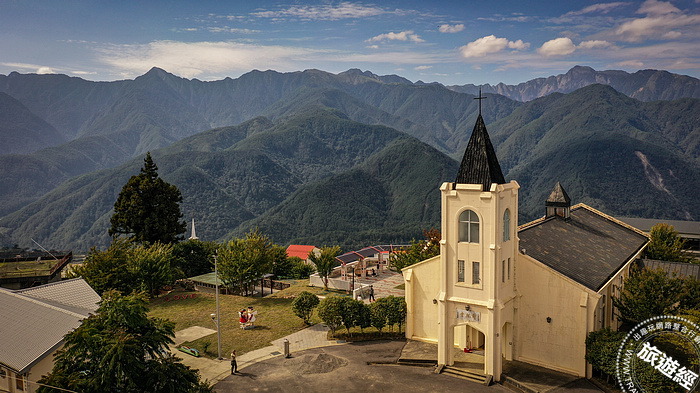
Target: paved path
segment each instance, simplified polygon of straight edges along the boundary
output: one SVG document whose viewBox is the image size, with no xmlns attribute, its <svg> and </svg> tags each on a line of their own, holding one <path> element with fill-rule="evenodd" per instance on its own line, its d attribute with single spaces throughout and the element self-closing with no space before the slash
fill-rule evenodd
<svg viewBox="0 0 700 393">
<path fill-rule="evenodd" d="M 434 374 L 431 368 L 395 366 L 398 357 L 421 358 L 416 352 L 427 352 L 418 342 L 408 341 L 409 346 L 403 341 L 387 342 L 383 341 L 347 344 L 343 341 L 326 340 L 328 329 L 324 324 L 317 324 L 308 328 L 274 341 L 270 346 L 237 356 L 239 375 L 230 375 L 230 354 L 223 354 L 224 358 L 220 360 L 189 356 L 175 349 L 175 345 L 171 345 L 171 351 L 183 359 L 183 363 L 200 371 L 201 378 L 216 386 L 216 392 L 230 392 L 239 391 L 241 382 L 256 385 L 255 391 L 295 392 L 302 387 L 305 392 L 325 392 L 337 381 L 346 392 L 391 391 L 441 392 L 468 387 L 469 391 L 509 392 L 499 384 L 487 387 L 447 376 Z M 319 374 L 296 376 L 283 369 L 287 359 L 283 357 L 285 339 L 289 341 L 291 359 L 305 357 L 310 354 L 327 353 L 350 360 L 350 365 L 340 373 Z M 588 381 L 569 377 L 566 381 L 556 379 L 536 388 L 552 393 L 568 391 L 586 393 L 602 392 Z M 532 380 L 539 383 L 554 378 L 549 375 L 556 372 L 525 364 L 509 373 L 526 384 Z M 177 332 L 174 342 L 180 343 L 215 334 L 216 330 L 195 326 Z M 431 344 L 427 355 L 436 357 L 437 349 L 435 344 Z M 513 368 L 521 362 L 506 362 Z"/>
<path fill-rule="evenodd" d="M 289 340 L 291 354 L 307 349 L 325 346 L 330 346 L 345 343 L 326 340 L 328 329 L 324 324 L 317 324 L 272 342 L 272 345 L 237 356 L 238 369 L 241 370 L 250 365 L 282 355 L 284 351 L 284 339 Z M 195 326 L 176 332 L 174 342 L 170 347 L 172 353 L 182 359 L 182 363 L 192 368 L 199 369 L 201 378 L 214 384 L 230 375 L 230 353 L 222 354 L 223 359 L 219 360 L 202 357 L 196 357 L 185 354 L 176 349 L 176 345 L 216 333 L 216 330 Z"/>
<path fill-rule="evenodd" d="M 391 295 L 403 297 L 405 292 L 403 289 L 396 289 L 397 286 L 404 284 L 404 280 L 402 274 L 387 270 L 377 274 L 376 276 L 369 276 L 364 279 L 356 277 L 355 281 L 364 285 L 372 285 L 375 291 L 375 298 L 386 297 Z"/>
<path fill-rule="evenodd" d="M 502 386 L 494 385 L 487 387 L 483 385 L 442 374 L 435 374 L 432 367 L 418 367 L 400 366 L 395 364 L 406 341 L 378 341 L 314 348 L 292 354 L 291 358 L 277 357 L 251 365 L 235 375 L 230 375 L 215 385 L 215 393 L 235 393 L 245 391 L 279 393 L 326 393 L 330 392 L 359 393 L 400 392 L 409 393 L 435 392 L 441 393 L 454 391 L 476 393 L 513 393 Z"/>
</svg>

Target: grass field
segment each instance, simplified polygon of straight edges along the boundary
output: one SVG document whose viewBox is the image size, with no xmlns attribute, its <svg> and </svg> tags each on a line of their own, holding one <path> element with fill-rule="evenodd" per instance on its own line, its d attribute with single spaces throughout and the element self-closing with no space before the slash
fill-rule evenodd
<svg viewBox="0 0 700 393">
<path fill-rule="evenodd" d="M 292 287 L 265 297 L 246 297 L 230 295 L 219 295 L 221 322 L 222 356 L 227 356 L 234 348 L 239 355 L 250 351 L 268 346 L 275 340 L 305 328 L 303 321 L 292 312 L 291 305 L 294 296 L 305 290 L 314 293 L 319 296 L 338 295 L 344 296 L 346 294 L 325 291 L 321 288 L 309 287 L 308 280 L 300 280 L 293 283 Z M 214 293 L 206 293 L 176 290 L 168 295 L 151 300 L 149 316 L 168 319 L 174 322 L 176 331 L 193 326 L 199 326 L 216 329 L 216 325 L 209 314 L 216 313 L 216 302 Z M 212 335 L 184 344 L 196 348 L 211 357 L 217 357 L 217 334 Z M 246 330 L 240 329 L 238 311 L 251 305 L 258 312 L 255 329 Z M 321 322 L 315 313 L 311 323 Z M 172 300 L 175 295 L 185 299 Z M 195 299 L 190 298 L 190 294 L 195 294 Z"/>
<path fill-rule="evenodd" d="M 12 261 L 6 262 L 0 262 L 0 276 L 4 277 L 5 276 L 9 277 L 16 276 L 41 276 L 49 274 L 52 267 L 58 262 L 55 260 L 45 260 L 40 262 L 32 261 L 26 261 L 16 262 Z"/>
</svg>

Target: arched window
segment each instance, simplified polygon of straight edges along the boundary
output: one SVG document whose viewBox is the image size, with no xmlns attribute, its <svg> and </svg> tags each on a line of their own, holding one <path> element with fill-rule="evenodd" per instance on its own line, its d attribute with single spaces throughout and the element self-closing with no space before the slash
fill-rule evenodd
<svg viewBox="0 0 700 393">
<path fill-rule="evenodd" d="M 479 243 L 479 219 L 476 213 L 470 210 L 465 210 L 460 214 L 459 219 L 459 242 Z"/>
<path fill-rule="evenodd" d="M 509 209 L 506 209 L 504 213 L 503 220 L 503 242 L 510 240 L 510 213 Z"/>
</svg>

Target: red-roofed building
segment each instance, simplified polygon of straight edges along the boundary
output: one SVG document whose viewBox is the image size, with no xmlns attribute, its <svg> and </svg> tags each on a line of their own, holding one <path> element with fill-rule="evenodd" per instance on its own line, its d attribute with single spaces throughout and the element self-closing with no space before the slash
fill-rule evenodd
<svg viewBox="0 0 700 393">
<path fill-rule="evenodd" d="M 309 252 L 314 252 L 317 256 L 320 255 L 320 249 L 315 246 L 311 245 L 291 245 L 286 249 L 287 257 L 295 256 L 302 259 L 308 264 L 312 263 L 308 258 Z"/>
</svg>

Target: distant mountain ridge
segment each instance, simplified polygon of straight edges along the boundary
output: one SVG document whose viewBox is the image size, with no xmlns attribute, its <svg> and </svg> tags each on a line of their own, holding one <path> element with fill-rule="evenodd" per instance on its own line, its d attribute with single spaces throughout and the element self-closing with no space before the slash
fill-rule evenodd
<svg viewBox="0 0 700 393">
<path fill-rule="evenodd" d="M 446 87 L 457 92 L 472 94 L 477 94 L 480 88 L 485 93 L 499 94 L 521 102 L 530 101 L 556 92 L 561 93 L 569 93 L 586 86 L 593 84 L 605 84 L 630 97 L 643 101 L 672 100 L 683 98 L 700 98 L 700 80 L 692 77 L 676 74 L 661 70 L 641 70 L 631 74 L 624 71 L 615 70 L 597 71 L 590 67 L 576 66 L 564 74 L 542 78 L 538 78 L 515 85 L 508 85 L 501 83 L 494 85 L 487 84 L 483 85 L 452 85 Z"/>
<path fill-rule="evenodd" d="M 43 148 L 60 144 L 67 141 L 55 128 L 39 117 L 34 114 L 20 102 L 6 94 L 0 92 L 0 139 L 3 143 L 0 144 L 0 155 L 9 154 L 17 154 L 30 153 Z"/>
<path fill-rule="evenodd" d="M 369 126 L 352 121 L 334 109 L 309 108 L 276 125 L 264 118 L 257 118 L 233 127 L 215 129 L 190 137 L 167 148 L 154 151 L 153 156 L 162 177 L 179 188 L 184 196 L 183 208 L 186 218 L 196 218 L 199 237 L 213 240 L 244 232 L 256 225 L 268 232 L 275 241 L 283 244 L 294 239 L 316 239 L 350 246 L 360 244 L 360 237 L 398 241 L 420 236 L 422 228 L 436 226 L 439 222 L 438 186 L 456 170 L 456 162 L 433 148 L 401 132 L 382 126 Z M 49 244 L 62 244 L 70 248 L 86 250 L 95 245 L 104 247 L 110 242 L 106 230 L 114 201 L 122 186 L 142 166 L 142 160 L 137 158 L 119 167 L 95 172 L 71 179 L 28 206 L 2 219 L 3 228 L 12 228 L 12 238 L 23 244 L 33 238 Z M 335 237 L 323 236 L 329 225 L 334 227 Z M 412 184 L 399 181 L 412 176 Z M 275 224 L 281 217 L 287 217 L 279 224 Z M 310 207 L 308 198 L 315 200 Z"/>
<path fill-rule="evenodd" d="M 476 117 L 477 106 L 471 96 L 453 92 L 441 86 L 418 86 L 402 83 L 384 83 L 374 74 L 352 70 L 336 75 L 316 70 L 287 73 L 252 71 L 237 78 L 211 82 L 183 79 L 156 68 L 132 81 L 91 82 L 62 75 L 41 75 L 12 73 L 8 76 L 0 76 L 0 90 L 26 106 L 31 112 L 55 127 L 69 142 L 18 156 L 0 156 L 0 165 L 4 170 L 5 187 L 0 188 L 0 217 L 29 203 L 73 176 L 119 165 L 150 150 L 165 147 L 181 139 L 212 128 L 235 125 L 262 115 L 274 120 L 297 110 L 300 105 L 295 100 L 303 98 L 308 92 L 325 91 L 324 107 L 355 108 L 347 111 L 349 118 L 359 121 L 389 126 L 411 134 L 451 155 L 458 155 L 469 136 L 463 131 Z M 518 105 L 504 97 L 494 96 L 494 105 L 485 109 L 484 116 L 488 121 L 506 115 Z M 389 75 L 388 81 L 405 80 Z M 10 179 L 25 179 L 21 183 Z"/>
<path fill-rule="evenodd" d="M 336 75 L 316 70 L 288 73 L 253 71 L 235 79 L 207 82 L 183 79 L 156 68 L 135 80 L 97 83 L 58 75 L 0 75 L 0 100 L 5 97 L 7 119 L 34 119 L 30 130 L 41 130 L 40 123 L 52 127 L 56 136 L 73 140 L 26 154 L 0 154 L 0 244 L 32 245 L 30 237 L 50 247 L 87 251 L 93 245 L 106 245 L 110 211 L 121 186 L 140 168 L 144 151 L 151 150 L 163 177 L 183 191 L 185 217 L 197 219 L 200 238 L 225 239 L 255 227 L 266 229 L 277 243 L 305 242 L 351 246 L 378 241 L 405 242 L 420 235 L 420 230 L 439 224 L 439 198 L 436 193 L 441 181 L 452 181 L 479 111 L 474 95 L 452 91 L 439 84 L 412 83 L 398 76 L 381 76 L 353 69 Z M 541 215 L 543 202 L 557 180 L 561 182 L 575 202 L 584 202 L 611 215 L 654 218 L 699 219 L 700 204 L 695 191 L 700 188 L 700 100 L 692 98 L 647 102 L 639 101 L 603 84 L 591 84 L 566 94 L 556 92 L 524 103 L 496 94 L 490 94 L 482 113 L 507 180 L 514 179 L 521 184 L 519 218 L 521 223 Z"/>
</svg>

